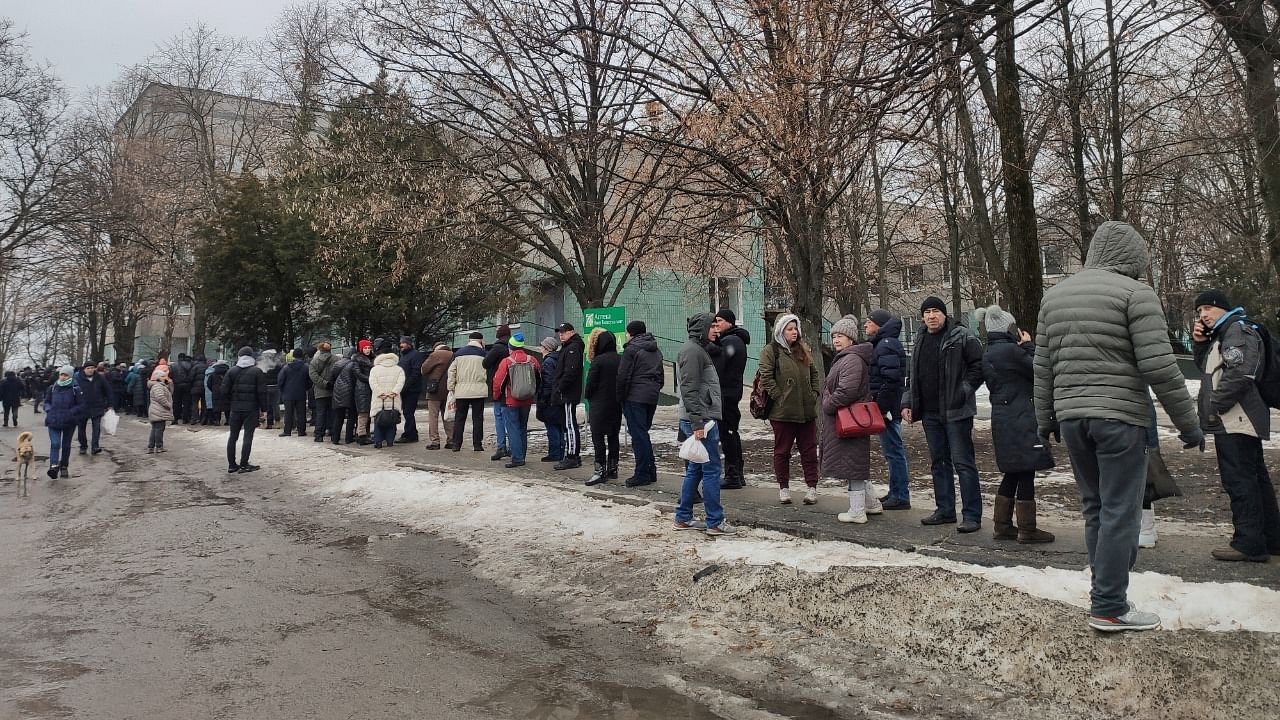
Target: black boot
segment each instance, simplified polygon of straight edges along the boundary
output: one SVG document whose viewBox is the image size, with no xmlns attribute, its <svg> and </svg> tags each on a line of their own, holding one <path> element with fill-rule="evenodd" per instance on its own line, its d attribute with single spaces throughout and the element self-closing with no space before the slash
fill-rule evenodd
<svg viewBox="0 0 1280 720">
<path fill-rule="evenodd" d="M 608 462 L 605 474 L 605 478 L 614 480 L 618 479 L 618 458 L 613 458 Z"/>
<path fill-rule="evenodd" d="M 606 482 L 608 478 L 606 468 L 603 464 L 595 463 L 593 475 L 584 483 L 588 486 L 594 486 Z"/>
</svg>

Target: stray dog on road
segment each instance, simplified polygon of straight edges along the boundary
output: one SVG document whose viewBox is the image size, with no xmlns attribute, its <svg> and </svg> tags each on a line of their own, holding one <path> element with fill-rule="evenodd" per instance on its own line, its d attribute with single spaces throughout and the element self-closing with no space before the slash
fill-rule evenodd
<svg viewBox="0 0 1280 720">
<path fill-rule="evenodd" d="M 16 470 L 18 496 L 28 496 L 28 480 L 30 469 L 35 457 L 35 452 L 32 441 L 33 436 L 31 432 L 25 430 L 17 437 Z"/>
</svg>

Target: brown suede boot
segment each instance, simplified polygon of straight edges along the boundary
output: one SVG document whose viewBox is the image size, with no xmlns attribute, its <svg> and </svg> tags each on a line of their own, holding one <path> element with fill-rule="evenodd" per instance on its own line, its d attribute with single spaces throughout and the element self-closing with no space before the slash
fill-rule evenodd
<svg viewBox="0 0 1280 720">
<path fill-rule="evenodd" d="M 1015 506 L 1017 521 L 1017 541 L 1022 544 L 1046 543 L 1053 542 L 1055 538 L 1053 534 L 1046 531 L 1038 530 L 1036 526 L 1036 507 L 1034 499 L 1029 501 L 1016 501 Z"/>
<path fill-rule="evenodd" d="M 1012 539 L 1018 538 L 1017 529 L 1013 526 L 1014 498 L 995 495 L 993 518 L 994 522 L 994 539 Z"/>
</svg>

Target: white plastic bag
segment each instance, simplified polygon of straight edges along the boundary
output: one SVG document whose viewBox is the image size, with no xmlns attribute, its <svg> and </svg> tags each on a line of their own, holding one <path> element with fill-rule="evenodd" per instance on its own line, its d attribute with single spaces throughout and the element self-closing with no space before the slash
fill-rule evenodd
<svg viewBox="0 0 1280 720">
<path fill-rule="evenodd" d="M 447 396 L 443 419 L 445 423 L 450 423 L 454 422 L 456 414 L 456 399 L 452 390 Z"/>
<path fill-rule="evenodd" d="M 102 431 L 109 435 L 115 435 L 118 427 L 119 417 L 112 409 L 108 409 L 102 417 L 101 422 Z"/>
<path fill-rule="evenodd" d="M 709 462 L 709 456 L 708 451 L 703 441 L 698 439 L 695 435 L 690 435 L 682 444 L 679 453 L 680 458 L 697 464 L 701 464 Z M 715 425 L 714 421 L 709 421 L 704 425 L 704 429 L 709 431 Z"/>
</svg>

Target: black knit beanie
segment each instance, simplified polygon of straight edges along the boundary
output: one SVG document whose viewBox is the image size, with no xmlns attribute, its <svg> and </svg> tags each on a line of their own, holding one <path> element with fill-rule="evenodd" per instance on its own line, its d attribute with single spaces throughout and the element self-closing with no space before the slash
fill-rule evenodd
<svg viewBox="0 0 1280 720">
<path fill-rule="evenodd" d="M 945 315 L 947 315 L 947 308 L 945 302 L 941 299 L 935 296 L 928 296 L 923 302 L 920 309 L 922 315 L 926 310 L 933 309 L 939 310 Z"/>
<path fill-rule="evenodd" d="M 1194 307 L 1210 306 L 1229 311 L 1233 309 L 1233 306 L 1226 295 L 1222 290 L 1215 288 L 1211 288 L 1203 291 L 1195 298 Z"/>
</svg>

